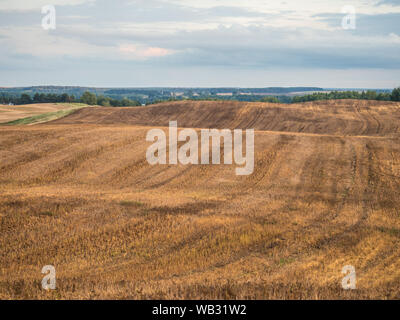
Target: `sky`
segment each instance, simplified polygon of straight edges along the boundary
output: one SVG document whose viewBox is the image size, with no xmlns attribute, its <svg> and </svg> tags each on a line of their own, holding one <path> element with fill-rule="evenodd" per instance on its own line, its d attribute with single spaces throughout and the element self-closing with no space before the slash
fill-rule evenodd
<svg viewBox="0 0 400 320">
<path fill-rule="evenodd" d="M 400 0 L 220 0 L 12 0 L 0 0 L 0 87 L 43 85 L 60 85 L 112 87 L 246 87 L 291 86 L 315 86 L 327 88 L 391 88 L 400 86 Z M 55 9 L 55 29 L 43 28 L 43 21 L 48 24 L 48 11 L 42 12 L 42 6 L 53 5 Z M 349 28 L 349 23 L 354 21 L 354 28 Z M 350 17 L 354 9 L 354 19 Z"/>
</svg>

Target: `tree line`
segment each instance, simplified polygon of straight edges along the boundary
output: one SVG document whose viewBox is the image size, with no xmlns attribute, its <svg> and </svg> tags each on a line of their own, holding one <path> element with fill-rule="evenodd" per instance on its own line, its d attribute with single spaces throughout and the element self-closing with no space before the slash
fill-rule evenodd
<svg viewBox="0 0 400 320">
<path fill-rule="evenodd" d="M 13 95 L 5 93 L 0 93 L 0 104 L 12 104 L 19 105 L 41 103 L 82 103 L 90 105 L 97 105 L 109 107 L 119 107 L 140 106 L 141 102 L 124 97 L 121 99 L 117 99 L 101 95 L 86 91 L 79 97 L 65 93 L 61 94 L 48 93 L 50 94 L 36 93 L 32 96 L 26 93 L 19 95 Z M 370 90 L 361 92 L 355 91 L 343 91 L 321 92 L 299 96 L 292 97 L 286 96 L 271 96 L 260 98 L 253 96 L 240 96 L 240 100 L 236 97 L 200 97 L 192 99 L 194 100 L 232 100 L 253 101 L 279 103 L 295 103 L 321 100 L 344 99 L 352 99 L 390 101 L 400 101 L 400 88 L 396 88 L 391 92 L 378 92 Z M 182 99 L 170 98 L 166 100 L 157 100 L 152 103 L 158 103 L 168 101 L 184 100 Z"/>
<path fill-rule="evenodd" d="M 22 93 L 21 95 L 11 95 L 3 93 L 0 96 L 0 104 L 9 104 L 20 105 L 42 103 L 82 103 L 90 105 L 96 105 L 117 107 L 140 106 L 141 104 L 140 102 L 126 98 L 119 99 L 115 99 L 108 97 L 102 95 L 98 96 L 95 94 L 87 91 L 80 97 L 76 97 L 73 95 L 69 95 L 65 93 L 61 94 L 52 94 L 36 93 L 32 96 L 26 93 Z"/>
<path fill-rule="evenodd" d="M 286 103 L 284 104 L 323 100 L 346 99 L 367 100 L 390 101 L 400 101 L 400 88 L 396 88 L 391 92 L 377 92 L 372 90 L 362 91 L 343 91 L 321 92 L 291 97 L 287 95 L 281 96 L 267 96 L 261 97 L 253 95 L 243 95 L 221 96 L 217 97 L 213 96 L 202 96 L 189 98 L 181 97 L 176 97 L 165 99 L 159 99 L 152 102 L 153 103 L 160 103 L 164 102 L 188 100 L 203 101 L 239 101 L 258 102 L 281 103 Z"/>
<path fill-rule="evenodd" d="M 400 88 L 396 88 L 390 93 L 386 92 L 378 93 L 375 91 L 370 90 L 361 92 L 355 91 L 336 91 L 324 93 L 320 92 L 302 96 L 297 96 L 292 98 L 292 103 L 304 102 L 313 101 L 323 100 L 340 99 L 355 99 L 368 100 L 391 101 L 400 101 Z"/>
</svg>

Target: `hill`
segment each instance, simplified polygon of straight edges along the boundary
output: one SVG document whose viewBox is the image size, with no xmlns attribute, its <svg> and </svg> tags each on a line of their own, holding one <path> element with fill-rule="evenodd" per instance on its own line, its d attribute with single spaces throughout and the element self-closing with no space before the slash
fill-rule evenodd
<svg viewBox="0 0 400 320">
<path fill-rule="evenodd" d="M 108 108 L 82 109 L 67 117 L 51 122 L 55 124 L 113 124 L 159 126 L 168 126 L 170 120 L 177 120 L 180 127 L 232 129 L 239 128 L 254 128 L 254 130 L 306 133 L 343 135 L 374 135 L 379 136 L 399 133 L 400 115 L 400 103 L 359 100 L 333 100 L 289 105 L 283 104 L 237 102 L 231 101 L 188 101 L 164 103 L 145 107 L 131 108 Z"/>
<path fill-rule="evenodd" d="M 0 127 L 0 294 L 0 299 L 310 299 L 398 299 L 400 290 L 400 222 L 398 209 L 400 205 L 400 152 L 398 104 L 360 101 L 329 101 L 315 104 L 283 105 L 202 102 L 164 104 L 147 108 L 101 108 L 83 109 L 58 121 L 32 126 Z M 149 144 L 145 141 L 146 134 L 153 126 L 166 125 L 169 120 L 177 120 L 180 126 L 231 128 L 251 126 L 256 128 L 254 173 L 249 176 L 235 176 L 235 165 L 148 165 L 145 155 Z M 54 265 L 57 273 L 57 290 L 48 292 L 41 289 L 41 268 L 46 265 Z M 343 266 L 355 266 L 357 277 L 357 291 L 346 291 L 341 287 Z"/>
</svg>

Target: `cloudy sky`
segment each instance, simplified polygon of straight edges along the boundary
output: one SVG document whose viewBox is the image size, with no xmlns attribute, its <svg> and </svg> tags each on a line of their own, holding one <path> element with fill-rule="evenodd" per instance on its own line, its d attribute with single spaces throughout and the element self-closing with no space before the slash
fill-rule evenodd
<svg viewBox="0 0 400 320">
<path fill-rule="evenodd" d="M 400 85 L 400 0 L 190 0 L 0 0 L 0 86 L 57 85 L 70 85 L 119 87 L 178 86 L 229 86 L 252 87 L 279 86 L 315 86 L 343 88 L 392 88 Z M 56 30 L 44 30 L 42 26 L 42 7 L 51 4 L 56 8 Z M 356 12 L 356 28 L 344 30 L 341 22 L 348 13 L 342 11 L 345 5 L 352 5 Z"/>
</svg>

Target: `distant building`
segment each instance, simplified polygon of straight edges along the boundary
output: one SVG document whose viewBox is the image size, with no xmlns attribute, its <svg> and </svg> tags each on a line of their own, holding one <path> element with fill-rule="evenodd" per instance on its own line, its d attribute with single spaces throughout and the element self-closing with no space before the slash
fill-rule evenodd
<svg viewBox="0 0 400 320">
<path fill-rule="evenodd" d="M 12 106 L 15 104 L 11 102 L 7 105 Z"/>
<path fill-rule="evenodd" d="M 233 96 L 233 93 L 218 93 L 215 95 L 220 96 Z"/>
<path fill-rule="evenodd" d="M 176 97 L 183 96 L 184 94 L 184 92 L 171 92 L 171 96 Z"/>
</svg>

